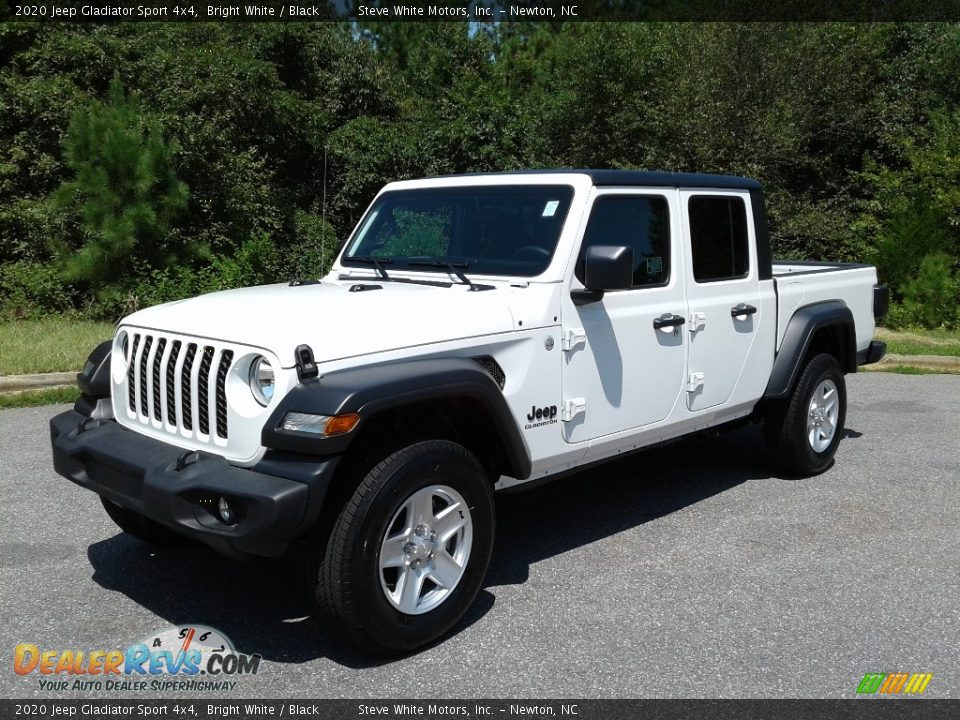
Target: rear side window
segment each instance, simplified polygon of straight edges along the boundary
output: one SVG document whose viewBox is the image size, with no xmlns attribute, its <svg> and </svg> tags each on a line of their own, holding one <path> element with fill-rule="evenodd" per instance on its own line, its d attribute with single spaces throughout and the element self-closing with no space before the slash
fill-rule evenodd
<svg viewBox="0 0 960 720">
<path fill-rule="evenodd" d="M 576 275 L 580 281 L 584 281 L 584 260 L 587 248 L 596 245 L 629 246 L 633 249 L 634 264 L 633 287 L 657 286 L 666 284 L 669 278 L 670 235 L 668 202 L 663 196 L 602 196 L 594 202 L 588 222 L 576 267 Z"/>
<path fill-rule="evenodd" d="M 696 196 L 689 199 L 688 207 L 694 277 L 697 282 L 702 283 L 741 278 L 748 274 L 749 258 L 745 204 L 742 198 L 726 196 Z"/>
</svg>

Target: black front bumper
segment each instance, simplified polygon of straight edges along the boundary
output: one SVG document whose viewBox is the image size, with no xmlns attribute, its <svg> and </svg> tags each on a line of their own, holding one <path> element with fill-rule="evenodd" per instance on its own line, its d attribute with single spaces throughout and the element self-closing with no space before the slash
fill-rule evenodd
<svg viewBox="0 0 960 720">
<path fill-rule="evenodd" d="M 55 471 L 77 484 L 191 538 L 199 540 L 225 554 L 273 556 L 281 554 L 295 538 L 301 536 L 315 523 L 338 458 L 310 458 L 289 454 L 268 453 L 262 461 L 249 470 L 228 464 L 222 457 L 201 453 L 186 455 L 184 450 L 123 428 L 114 421 L 93 420 L 74 410 L 53 417 L 50 423 Z M 224 496 L 239 516 L 231 526 L 219 519 L 218 501 Z"/>
</svg>

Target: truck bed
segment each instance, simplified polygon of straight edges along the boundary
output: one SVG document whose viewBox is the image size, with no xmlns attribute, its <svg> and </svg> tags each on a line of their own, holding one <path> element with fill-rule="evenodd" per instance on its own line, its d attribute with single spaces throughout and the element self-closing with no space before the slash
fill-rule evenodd
<svg viewBox="0 0 960 720">
<path fill-rule="evenodd" d="M 873 288 L 877 281 L 876 271 L 873 266 L 855 263 L 804 261 L 775 261 L 772 265 L 773 279 L 778 299 L 778 314 L 776 347 L 779 352 L 788 322 L 798 307 L 826 300 L 842 299 L 854 315 L 856 330 L 857 351 L 866 349 L 873 338 L 875 329 L 873 310 Z"/>
</svg>

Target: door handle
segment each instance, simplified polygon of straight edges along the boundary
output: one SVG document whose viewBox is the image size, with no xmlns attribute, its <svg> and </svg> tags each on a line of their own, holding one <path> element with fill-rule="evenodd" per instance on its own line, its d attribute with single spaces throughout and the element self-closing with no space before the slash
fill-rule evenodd
<svg viewBox="0 0 960 720">
<path fill-rule="evenodd" d="M 657 330 L 668 327 L 677 327 L 684 324 L 686 321 L 684 317 L 667 313 L 660 317 L 653 319 L 653 327 Z"/>
<path fill-rule="evenodd" d="M 757 308 L 751 305 L 743 303 L 741 303 L 731 309 L 731 316 L 735 318 L 742 316 L 747 316 L 755 314 L 757 312 Z"/>
</svg>

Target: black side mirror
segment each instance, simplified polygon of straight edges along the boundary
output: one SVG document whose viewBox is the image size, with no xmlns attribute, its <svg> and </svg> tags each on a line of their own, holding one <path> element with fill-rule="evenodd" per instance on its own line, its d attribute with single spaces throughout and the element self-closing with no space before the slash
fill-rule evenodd
<svg viewBox="0 0 960 720">
<path fill-rule="evenodd" d="M 592 246 L 587 249 L 584 261 L 584 279 L 585 291 L 574 291 L 572 296 L 575 304 L 583 304 L 601 299 L 605 291 L 629 289 L 633 284 L 633 249 L 626 246 Z"/>
</svg>

